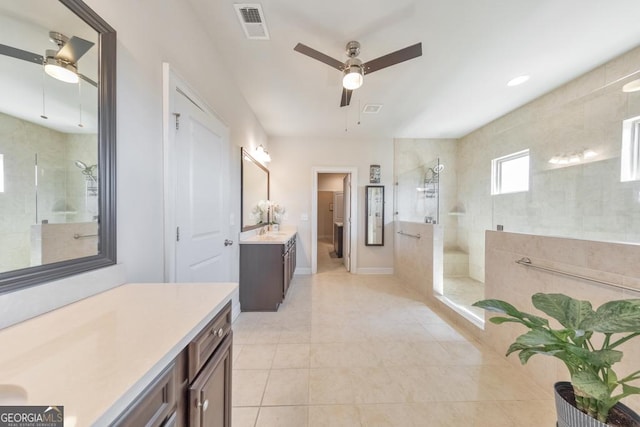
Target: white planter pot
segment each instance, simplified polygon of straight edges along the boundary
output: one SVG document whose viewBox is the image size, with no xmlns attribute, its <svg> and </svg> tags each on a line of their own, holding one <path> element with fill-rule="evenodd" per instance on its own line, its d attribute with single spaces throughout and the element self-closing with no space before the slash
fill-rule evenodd
<svg viewBox="0 0 640 427">
<path fill-rule="evenodd" d="M 559 392 L 559 390 L 570 390 L 573 400 L 573 388 L 570 382 L 559 382 L 554 385 L 554 390 L 557 414 L 557 427 L 608 427 L 611 425 L 603 423 L 579 410 L 575 406 L 575 402 L 567 401 Z M 640 417 L 634 411 L 619 402 L 612 411 L 616 408 L 620 411 L 629 415 L 632 422 L 628 427 L 640 426 Z"/>
</svg>

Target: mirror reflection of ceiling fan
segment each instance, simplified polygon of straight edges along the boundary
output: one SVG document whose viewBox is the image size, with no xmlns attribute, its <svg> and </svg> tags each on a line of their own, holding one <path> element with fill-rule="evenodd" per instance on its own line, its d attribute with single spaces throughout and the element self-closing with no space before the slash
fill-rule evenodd
<svg viewBox="0 0 640 427">
<path fill-rule="evenodd" d="M 78 61 L 94 44 L 94 43 L 75 36 L 70 38 L 59 32 L 51 31 L 49 34 L 50 40 L 58 46 L 58 49 L 46 50 L 45 57 L 35 53 L 30 52 L 17 48 L 0 44 L 0 54 L 30 62 L 43 66 L 46 73 L 55 78 L 64 82 L 71 83 L 78 83 L 80 78 L 97 87 L 97 83 L 91 79 L 83 75 L 78 72 Z"/>
<path fill-rule="evenodd" d="M 356 57 L 360 54 L 360 43 L 356 41 L 349 41 L 346 46 L 346 53 L 349 58 L 344 63 L 309 47 L 300 43 L 295 46 L 294 50 L 317 60 L 337 69 L 343 73 L 343 87 L 340 106 L 343 107 L 349 105 L 351 98 L 352 92 L 363 84 L 365 74 L 369 74 L 387 67 L 418 57 L 422 55 L 422 47 L 420 43 L 399 50 L 364 63 Z"/>
</svg>

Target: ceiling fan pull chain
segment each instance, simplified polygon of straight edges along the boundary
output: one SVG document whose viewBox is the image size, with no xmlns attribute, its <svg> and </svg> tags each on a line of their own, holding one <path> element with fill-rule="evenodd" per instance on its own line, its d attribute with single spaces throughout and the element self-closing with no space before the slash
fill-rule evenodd
<svg viewBox="0 0 640 427">
<path fill-rule="evenodd" d="M 82 94 L 81 87 L 82 85 L 80 79 L 78 82 L 78 92 L 79 112 L 79 120 L 78 127 L 82 128 L 83 126 L 82 113 Z"/>
</svg>

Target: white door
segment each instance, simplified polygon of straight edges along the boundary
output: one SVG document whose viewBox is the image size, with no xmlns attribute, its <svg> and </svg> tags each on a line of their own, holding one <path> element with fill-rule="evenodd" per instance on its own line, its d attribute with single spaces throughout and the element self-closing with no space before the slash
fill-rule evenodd
<svg viewBox="0 0 640 427">
<path fill-rule="evenodd" d="M 347 174 L 343 180 L 343 195 L 344 212 L 343 245 L 343 252 L 344 264 L 348 272 L 351 271 L 351 175 Z"/>
<path fill-rule="evenodd" d="M 176 282 L 225 282 L 231 280 L 231 267 L 232 251 L 226 240 L 231 238 L 229 195 L 229 163 L 228 130 L 225 125 L 178 90 L 175 96 L 175 112 L 178 124 L 175 131 L 175 156 L 176 168 L 175 207 L 176 233 L 175 264 Z"/>
</svg>

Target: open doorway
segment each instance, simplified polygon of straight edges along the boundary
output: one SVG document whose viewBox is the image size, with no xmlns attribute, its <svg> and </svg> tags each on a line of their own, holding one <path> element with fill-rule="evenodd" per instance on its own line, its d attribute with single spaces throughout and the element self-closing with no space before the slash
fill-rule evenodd
<svg viewBox="0 0 640 427">
<path fill-rule="evenodd" d="M 312 218 L 312 274 L 319 273 L 344 272 L 356 272 L 355 239 L 357 203 L 356 191 L 352 191 L 352 182 L 357 182 L 357 169 L 350 167 L 329 167 L 325 168 L 313 168 Z"/>
<path fill-rule="evenodd" d="M 350 202 L 345 203 L 345 189 L 348 179 L 348 174 L 340 173 L 319 173 L 318 177 L 317 206 L 317 273 L 343 272 L 347 270 L 349 250 L 345 250 L 345 219 L 350 217 Z"/>
</svg>

